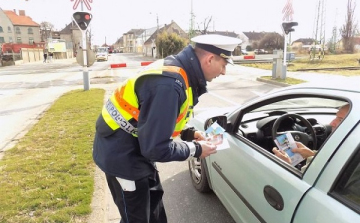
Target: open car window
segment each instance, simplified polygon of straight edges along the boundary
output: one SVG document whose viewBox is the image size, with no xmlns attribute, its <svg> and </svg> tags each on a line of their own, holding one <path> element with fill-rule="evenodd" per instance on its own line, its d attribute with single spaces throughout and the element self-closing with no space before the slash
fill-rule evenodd
<svg viewBox="0 0 360 223">
<path fill-rule="evenodd" d="M 324 143 L 331 134 L 332 130 L 330 123 L 333 121 L 339 108 L 348 103 L 342 99 L 301 96 L 292 95 L 294 97 L 274 101 L 273 99 L 266 103 L 259 103 L 259 106 L 253 106 L 248 110 L 245 109 L 242 115 L 239 127 L 239 134 L 258 146 L 253 149 L 261 148 L 262 152 L 268 153 L 267 157 L 274 159 L 278 164 L 283 163 L 272 151 L 275 146 L 274 137 L 283 133 L 289 132 L 296 138 L 295 141 L 301 142 L 316 154 L 321 148 Z M 313 160 L 314 156 L 304 160 L 295 166 L 288 162 L 290 168 L 292 166 L 299 171 L 304 171 L 311 161 Z M 276 123 L 278 119 L 288 114 L 294 114 L 294 116 L 285 117 L 280 123 Z M 278 126 L 274 129 L 275 122 Z"/>
</svg>

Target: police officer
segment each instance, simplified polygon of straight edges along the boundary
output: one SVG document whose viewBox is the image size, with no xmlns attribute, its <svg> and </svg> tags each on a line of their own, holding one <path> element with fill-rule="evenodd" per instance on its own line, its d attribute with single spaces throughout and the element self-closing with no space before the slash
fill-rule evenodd
<svg viewBox="0 0 360 223">
<path fill-rule="evenodd" d="M 138 74 L 129 78 L 117 88 L 105 104 L 96 123 L 96 131 L 93 148 L 93 159 L 100 169 L 105 173 L 109 188 L 120 213 L 122 223 L 129 223 L 168 222 L 162 200 L 163 192 L 155 162 L 183 161 L 193 157 L 204 158 L 216 152 L 216 146 L 206 141 L 201 132 L 191 129 L 183 130 L 200 96 L 208 91 L 206 82 L 226 73 L 226 65 L 232 62 L 231 53 L 240 42 L 240 39 L 218 35 L 202 35 L 193 38 L 194 47 L 190 45 L 184 48 L 179 54 L 159 60 L 141 70 Z M 179 135 L 183 141 L 172 141 Z"/>
</svg>

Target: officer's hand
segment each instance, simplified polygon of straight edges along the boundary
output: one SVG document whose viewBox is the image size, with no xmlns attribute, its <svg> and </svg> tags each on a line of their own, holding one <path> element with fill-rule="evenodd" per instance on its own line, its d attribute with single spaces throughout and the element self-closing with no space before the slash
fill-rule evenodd
<svg viewBox="0 0 360 223">
<path fill-rule="evenodd" d="M 197 142 L 198 141 L 206 140 L 205 133 L 204 133 L 200 131 L 195 131 L 194 134 L 194 138 Z"/>
<path fill-rule="evenodd" d="M 200 156 L 200 158 L 204 158 L 208 156 L 217 152 L 216 147 L 217 149 L 217 146 L 207 141 L 199 141 L 198 143 L 200 144 L 202 148 L 202 152 Z"/>
</svg>

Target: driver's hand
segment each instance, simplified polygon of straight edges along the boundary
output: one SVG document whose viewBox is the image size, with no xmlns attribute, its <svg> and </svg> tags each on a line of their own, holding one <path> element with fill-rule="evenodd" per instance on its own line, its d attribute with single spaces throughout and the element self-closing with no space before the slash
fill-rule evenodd
<svg viewBox="0 0 360 223">
<path fill-rule="evenodd" d="M 279 148 L 273 147 L 273 149 L 272 150 L 275 155 L 284 161 L 290 164 L 291 164 L 291 159 L 286 152 L 283 151 L 278 149 Z"/>
<path fill-rule="evenodd" d="M 307 158 L 311 156 L 314 156 L 315 155 L 314 151 L 313 151 L 304 145 L 300 142 L 295 142 L 297 147 L 298 148 L 294 148 L 293 147 L 292 152 L 297 153 L 299 153 L 302 157 L 306 159 Z"/>
</svg>

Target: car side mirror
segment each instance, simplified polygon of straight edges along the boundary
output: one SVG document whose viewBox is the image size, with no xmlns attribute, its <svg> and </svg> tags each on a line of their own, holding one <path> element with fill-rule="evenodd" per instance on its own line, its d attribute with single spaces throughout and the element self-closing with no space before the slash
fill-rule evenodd
<svg viewBox="0 0 360 223">
<path fill-rule="evenodd" d="M 221 116 L 217 116 L 210 118 L 205 121 L 204 127 L 205 131 L 214 123 L 217 122 L 222 128 L 226 130 L 227 124 L 227 117 L 223 115 Z"/>
</svg>

